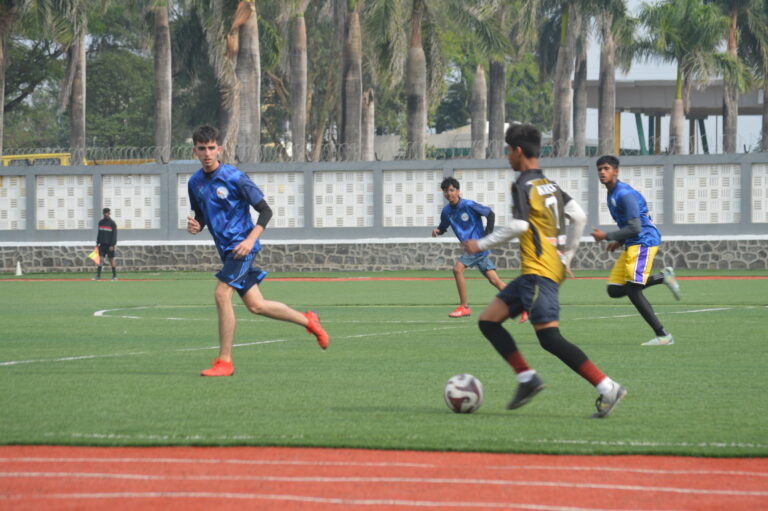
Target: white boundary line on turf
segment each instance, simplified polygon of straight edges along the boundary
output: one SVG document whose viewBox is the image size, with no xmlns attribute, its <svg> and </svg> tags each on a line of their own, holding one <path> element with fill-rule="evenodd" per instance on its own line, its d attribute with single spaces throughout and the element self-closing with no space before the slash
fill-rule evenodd
<svg viewBox="0 0 768 511">
<path fill-rule="evenodd" d="M 148 499 L 170 499 L 174 498 L 185 499 L 199 499 L 206 498 L 220 500 L 224 499 L 235 500 L 265 500 L 353 506 L 422 507 L 443 508 L 492 508 L 515 509 L 534 511 L 608 511 L 601 508 L 589 508 L 570 506 L 555 506 L 506 502 L 476 502 L 409 500 L 379 499 L 353 499 L 318 497 L 294 495 L 222 492 L 103 492 L 99 493 L 65 493 L 39 494 L 9 494 L 4 498 L 18 500 L 22 500 L 109 499 L 143 498 Z M 614 508 L 610 511 L 645 511 L 637 508 L 622 510 Z M 655 509 L 652 511 L 667 511 L 660 509 Z"/>
<path fill-rule="evenodd" d="M 451 485 L 541 487 L 579 489 L 594 489 L 604 491 L 616 491 L 697 495 L 768 497 L 768 491 L 694 488 L 651 485 L 594 483 L 590 482 L 553 481 L 535 481 L 500 479 L 414 477 L 306 476 L 242 475 L 178 475 L 80 472 L 0 472 L 0 478 L 47 479 L 63 478 L 70 479 L 104 479 L 150 481 L 257 481 L 285 483 L 401 483 L 416 485 Z"/>
<path fill-rule="evenodd" d="M 739 477 L 768 477 L 768 472 L 761 472 L 737 470 L 712 470 L 658 469 L 623 467 L 543 465 L 481 465 L 473 464 L 465 465 L 455 461 L 450 465 L 431 463 L 399 462 L 375 462 L 315 460 L 279 460 L 212 458 L 130 457 L 42 457 L 25 456 L 21 457 L 0 457 L 0 463 L 47 463 L 58 464 L 67 463 L 114 464 L 118 463 L 133 464 L 144 464 L 149 463 L 166 464 L 215 465 L 285 466 L 335 467 L 408 468 L 443 469 L 454 472 L 460 467 L 469 466 L 476 470 L 527 470 L 550 471 L 579 471 L 590 472 L 594 471 L 668 475 L 721 475 Z"/>
</svg>

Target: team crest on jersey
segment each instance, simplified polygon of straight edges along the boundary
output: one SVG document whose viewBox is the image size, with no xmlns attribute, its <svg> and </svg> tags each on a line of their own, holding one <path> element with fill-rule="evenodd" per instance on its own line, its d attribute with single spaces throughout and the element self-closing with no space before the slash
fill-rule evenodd
<svg viewBox="0 0 768 511">
<path fill-rule="evenodd" d="M 617 206 L 615 197 L 612 197 L 611 200 L 611 204 L 615 207 Z"/>
<path fill-rule="evenodd" d="M 464 212 L 463 212 L 460 217 L 462 221 L 466 222 L 469 220 L 469 216 L 468 213 Z"/>
<path fill-rule="evenodd" d="M 228 195 L 228 190 L 223 186 L 219 186 L 216 191 L 218 198 L 223 199 L 227 199 Z"/>
</svg>

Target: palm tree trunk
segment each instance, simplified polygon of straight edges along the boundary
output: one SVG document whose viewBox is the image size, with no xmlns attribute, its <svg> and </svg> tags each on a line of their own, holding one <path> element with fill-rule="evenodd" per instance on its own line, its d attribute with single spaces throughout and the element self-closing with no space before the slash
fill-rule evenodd
<svg viewBox="0 0 768 511">
<path fill-rule="evenodd" d="M 684 124 L 684 108 L 682 96 L 683 76 L 678 63 L 676 92 L 670 120 L 669 141 L 669 150 L 671 154 L 683 154 L 684 148 L 684 136 L 683 132 Z"/>
<path fill-rule="evenodd" d="M 558 52 L 554 76 L 553 99 L 553 128 L 552 132 L 553 156 L 562 156 L 568 154 L 568 142 L 570 135 L 571 113 L 571 96 L 572 92 L 571 79 L 574 64 L 573 51 L 573 24 L 568 22 L 573 10 L 565 7 L 562 18 L 560 46 Z"/>
<path fill-rule="evenodd" d="M 153 8 L 154 20 L 154 81 L 155 103 L 155 132 L 154 136 L 155 148 L 155 162 L 163 164 L 170 162 L 172 106 L 171 46 L 168 11 L 168 7 L 164 5 Z"/>
<path fill-rule="evenodd" d="M 86 70 L 85 47 L 85 32 L 76 39 L 70 49 L 70 58 L 74 59 L 74 78 L 72 84 L 70 99 L 70 135 L 71 161 L 79 165 L 83 164 L 85 159 L 86 133 L 85 110 L 86 90 Z"/>
<path fill-rule="evenodd" d="M 485 78 L 485 72 L 482 64 L 477 64 L 474 77 L 474 81 L 471 92 L 471 157 L 474 159 L 485 159 L 487 148 L 487 86 Z"/>
<path fill-rule="evenodd" d="M 586 87 L 587 73 L 587 53 L 588 45 L 585 25 L 584 30 L 584 39 L 579 53 L 576 58 L 573 92 L 574 97 L 573 102 L 573 119 L 574 141 L 575 156 L 582 157 L 586 155 L 586 126 L 587 104 L 587 91 Z"/>
<path fill-rule="evenodd" d="M 260 55 L 258 28 L 258 18 L 254 2 L 241 2 L 238 10 L 243 9 L 242 15 L 248 18 L 239 26 L 236 72 L 237 81 L 239 85 L 239 128 L 237 132 L 237 159 L 241 162 L 256 162 L 260 160 L 260 115 L 261 111 L 260 102 L 260 84 L 261 80 Z"/>
<path fill-rule="evenodd" d="M 303 12 L 298 14 L 294 20 L 293 35 L 291 41 L 291 124 L 293 161 L 303 162 L 306 160 L 306 135 L 307 113 L 307 49 L 306 26 Z"/>
<path fill-rule="evenodd" d="M 615 151 L 615 96 L 616 92 L 615 69 L 615 38 L 611 27 L 612 19 L 606 14 L 602 19 L 602 40 L 600 58 L 598 101 L 598 151 L 600 155 L 611 154 Z"/>
<path fill-rule="evenodd" d="M 491 60 L 489 74 L 489 157 L 492 158 L 503 158 L 505 146 L 504 138 L 505 134 L 506 108 L 506 74 L 505 63 L 502 61 Z"/>
<path fill-rule="evenodd" d="M 761 145 L 761 152 L 768 152 L 768 100 L 764 99 L 763 103 L 762 118 Z M 763 86 L 764 98 L 768 98 L 768 81 L 766 81 Z"/>
<path fill-rule="evenodd" d="M 489 66 L 489 83 L 488 100 L 489 104 L 488 119 L 489 158 L 503 158 L 505 147 L 504 138 L 505 134 L 506 108 L 506 68 L 504 58 L 491 58 Z M 506 30 L 506 5 L 501 5 L 497 14 L 503 30 Z"/>
<path fill-rule="evenodd" d="M 6 38 L 4 33 L 0 37 L 0 155 L 3 155 L 3 147 L 4 133 L 3 129 L 4 123 L 4 107 L 6 66 Z"/>
<path fill-rule="evenodd" d="M 736 153 L 738 107 L 738 90 L 735 84 L 725 81 L 724 86 L 723 111 L 723 149 L 725 153 Z M 733 10 L 730 14 L 729 35 L 728 33 L 727 50 L 728 54 L 735 59 L 737 58 L 737 44 L 736 37 L 737 11 Z"/>
<path fill-rule="evenodd" d="M 370 89 L 363 94 L 362 103 L 361 128 L 361 159 L 364 161 L 375 161 L 375 148 L 374 144 L 375 128 L 375 103 L 374 90 Z"/>
<path fill-rule="evenodd" d="M 422 0 L 413 0 L 411 36 L 406 62 L 406 87 L 407 109 L 407 147 L 406 154 L 408 159 L 422 160 L 425 156 L 424 142 L 426 127 L 426 83 L 427 79 L 425 54 L 423 49 L 421 25 L 423 13 L 423 7 Z"/>
<path fill-rule="evenodd" d="M 341 145 L 342 159 L 350 161 L 360 160 L 362 101 L 362 51 L 361 34 L 358 4 L 348 14 L 344 47 L 344 73 L 342 85 L 342 108 Z"/>
</svg>

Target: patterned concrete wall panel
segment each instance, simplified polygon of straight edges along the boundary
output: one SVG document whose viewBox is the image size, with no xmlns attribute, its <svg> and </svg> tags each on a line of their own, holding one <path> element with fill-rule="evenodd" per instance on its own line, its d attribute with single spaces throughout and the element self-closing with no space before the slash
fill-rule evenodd
<svg viewBox="0 0 768 511">
<path fill-rule="evenodd" d="M 443 177 L 442 170 L 385 170 L 382 175 L 383 183 L 383 227 L 436 227 L 440 221 L 440 215 L 444 202 L 442 191 L 440 187 Z"/>
<path fill-rule="evenodd" d="M 37 230 L 56 230 L 89 229 L 94 228 L 94 213 L 92 205 L 93 188 L 91 175 L 51 175 L 51 176 L 36 176 L 36 226 Z"/>
<path fill-rule="evenodd" d="M 290 228 L 300 228 L 305 226 L 304 199 L 304 174 L 300 172 L 260 172 L 247 174 L 251 179 L 262 191 L 274 214 L 270 223 L 270 227 Z M 251 213 L 255 223 L 258 217 L 258 213 L 251 209 Z"/>
<path fill-rule="evenodd" d="M 369 171 L 319 171 L 314 173 L 314 227 L 318 228 L 329 227 L 373 227 L 374 210 L 373 183 L 373 173 Z"/>
<path fill-rule="evenodd" d="M 457 169 L 454 173 L 454 177 L 459 180 L 461 187 L 461 197 L 470 199 L 490 207 L 495 212 L 495 224 L 501 226 L 508 225 L 511 217 L 511 184 L 517 175 L 510 169 Z"/>
<path fill-rule="evenodd" d="M 756 164 L 752 166 L 752 181 L 751 185 L 752 193 L 752 223 L 768 223 L 768 164 Z"/>
<path fill-rule="evenodd" d="M 104 175 L 102 181 L 102 192 L 103 202 L 102 207 L 110 207 L 111 215 L 120 229 L 160 229 L 160 212 L 161 194 L 160 175 L 152 175 L 130 174 L 128 175 Z"/>
<path fill-rule="evenodd" d="M 548 179 L 554 181 L 575 200 L 577 201 L 584 211 L 588 211 L 589 205 L 589 181 L 590 177 L 596 179 L 595 175 L 588 169 L 584 167 L 546 167 L 544 173 Z"/>
<path fill-rule="evenodd" d="M 628 184 L 642 194 L 647 203 L 650 215 L 655 224 L 660 225 L 664 223 L 663 206 L 664 191 L 663 186 L 663 166 L 620 166 L 619 179 Z M 607 206 L 607 191 L 604 186 L 600 184 L 599 221 L 601 225 L 608 225 L 614 223 Z M 597 180 L 596 172 L 591 176 Z"/>
<path fill-rule="evenodd" d="M 0 230 L 21 230 L 26 229 L 27 224 L 26 219 L 27 198 L 26 193 L 25 176 L 0 176 Z"/>
<path fill-rule="evenodd" d="M 192 175 L 191 173 L 189 174 L 177 174 L 177 228 L 179 229 L 186 230 L 187 222 L 187 216 L 191 215 L 194 216 L 191 210 L 188 195 L 188 182 Z"/>
<path fill-rule="evenodd" d="M 739 165 L 733 164 L 708 164 L 704 165 L 678 165 L 674 167 L 674 224 L 710 224 L 739 223 L 741 219 L 741 170 Z"/>
</svg>

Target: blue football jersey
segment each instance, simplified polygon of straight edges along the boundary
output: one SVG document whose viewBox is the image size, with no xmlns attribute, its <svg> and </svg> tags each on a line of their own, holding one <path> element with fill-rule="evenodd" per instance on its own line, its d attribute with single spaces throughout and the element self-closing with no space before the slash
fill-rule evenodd
<svg viewBox="0 0 768 511">
<path fill-rule="evenodd" d="M 450 225 L 459 241 L 463 242 L 469 239 L 481 239 L 485 234 L 485 229 L 483 224 L 482 217 L 487 217 L 491 210 L 491 208 L 467 199 L 460 198 L 455 208 L 450 203 L 445 205 L 441 213 L 441 221 L 438 228 L 441 232 L 445 232 Z M 485 251 L 479 254 L 486 255 L 491 251 Z"/>
<path fill-rule="evenodd" d="M 624 228 L 632 218 L 640 218 L 641 230 L 639 234 L 624 241 L 624 246 L 639 245 L 650 247 L 659 245 L 661 240 L 660 233 L 653 223 L 648 210 L 647 204 L 643 196 L 628 184 L 618 181 L 607 197 L 608 207 L 611 215 L 619 228 Z"/>
<path fill-rule="evenodd" d="M 221 164 L 213 173 L 207 174 L 201 169 L 195 172 L 189 180 L 188 189 L 190 205 L 202 227 L 207 225 L 221 258 L 245 239 L 254 227 L 249 208 L 256 205 L 264 199 L 264 195 L 245 173 L 230 165 Z M 252 250 L 252 254 L 260 251 L 260 241 L 256 240 Z"/>
</svg>

